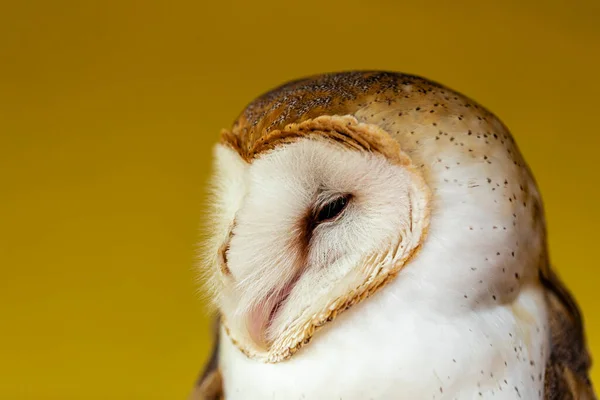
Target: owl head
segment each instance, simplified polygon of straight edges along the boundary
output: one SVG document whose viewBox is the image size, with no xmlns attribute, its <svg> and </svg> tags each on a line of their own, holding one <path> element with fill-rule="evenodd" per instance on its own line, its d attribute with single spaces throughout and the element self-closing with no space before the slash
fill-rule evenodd
<svg viewBox="0 0 600 400">
<path fill-rule="evenodd" d="M 495 116 L 473 101 L 445 87 L 419 77 L 385 72 L 349 72 L 323 75 L 295 81 L 270 91 L 249 104 L 229 130 L 224 130 L 214 150 L 214 168 L 209 213 L 210 238 L 205 244 L 202 268 L 226 334 L 247 356 L 267 362 L 277 362 L 287 359 L 309 343 L 319 328 L 335 325 L 334 319 L 343 312 L 352 318 L 362 318 L 354 309 L 382 291 L 400 291 L 417 304 L 450 314 L 464 307 L 483 307 L 512 299 L 535 275 L 536 267 L 545 255 L 545 229 L 538 190 L 509 131 Z"/>
</svg>

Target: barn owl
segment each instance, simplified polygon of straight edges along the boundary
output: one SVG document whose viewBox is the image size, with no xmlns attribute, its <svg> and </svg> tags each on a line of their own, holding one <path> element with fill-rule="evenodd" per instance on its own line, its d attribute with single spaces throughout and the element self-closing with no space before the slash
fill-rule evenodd
<svg viewBox="0 0 600 400">
<path fill-rule="evenodd" d="M 590 364 L 578 305 L 551 268 L 547 250 L 544 213 L 538 188 L 511 134 L 498 118 L 474 101 L 446 87 L 420 77 L 380 71 L 322 74 L 291 82 L 266 93 L 248 105 L 230 129 L 223 131 L 215 148 L 210 235 L 205 243 L 202 270 L 218 313 L 213 354 L 191 397 L 195 399 L 365 400 L 370 399 L 595 399 L 588 373 Z"/>
</svg>

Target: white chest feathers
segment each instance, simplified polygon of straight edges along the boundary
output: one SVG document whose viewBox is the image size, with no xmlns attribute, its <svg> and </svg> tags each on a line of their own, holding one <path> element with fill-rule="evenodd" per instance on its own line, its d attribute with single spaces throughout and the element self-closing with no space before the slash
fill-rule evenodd
<svg viewBox="0 0 600 400">
<path fill-rule="evenodd" d="M 287 361 L 275 364 L 267 364 L 248 359 L 232 344 L 226 334 L 221 336 L 221 365 L 227 400 L 263 400 L 267 399 L 288 400 L 303 399 L 318 400 L 461 399 L 543 399 L 544 367 L 548 352 L 545 302 L 539 287 L 524 288 L 512 304 L 486 305 L 479 309 L 431 307 L 427 296 L 430 289 L 422 286 L 420 292 L 408 289 L 409 274 L 404 274 L 380 293 L 341 316 L 335 323 L 321 331 L 311 344 Z"/>
</svg>

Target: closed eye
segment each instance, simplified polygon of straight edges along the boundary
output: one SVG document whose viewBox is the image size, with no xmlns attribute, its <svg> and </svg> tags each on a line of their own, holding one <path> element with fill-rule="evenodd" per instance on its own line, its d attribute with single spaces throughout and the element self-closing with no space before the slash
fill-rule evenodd
<svg viewBox="0 0 600 400">
<path fill-rule="evenodd" d="M 340 215 L 346 207 L 350 201 L 351 195 L 347 194 L 345 195 L 339 196 L 321 206 L 317 211 L 315 219 L 315 223 L 319 224 L 320 223 L 331 221 Z"/>
</svg>

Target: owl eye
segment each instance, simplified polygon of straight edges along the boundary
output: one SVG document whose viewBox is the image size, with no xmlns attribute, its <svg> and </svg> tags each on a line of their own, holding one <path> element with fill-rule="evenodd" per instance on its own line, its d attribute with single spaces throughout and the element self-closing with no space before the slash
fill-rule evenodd
<svg viewBox="0 0 600 400">
<path fill-rule="evenodd" d="M 316 218 L 316 222 L 319 223 L 325 222 L 333 219 L 339 215 L 346 207 L 350 199 L 350 195 L 345 195 L 336 198 L 322 206 L 318 212 Z"/>
</svg>

